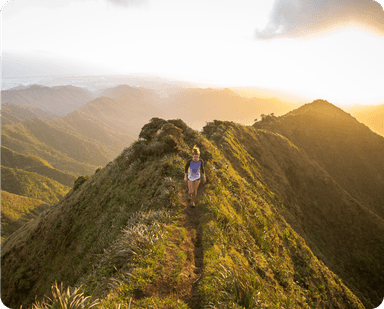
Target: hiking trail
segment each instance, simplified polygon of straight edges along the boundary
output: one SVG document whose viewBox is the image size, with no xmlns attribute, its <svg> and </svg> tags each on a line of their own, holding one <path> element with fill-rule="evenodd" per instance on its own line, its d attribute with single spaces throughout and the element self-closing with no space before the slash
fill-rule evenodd
<svg viewBox="0 0 384 309">
<path fill-rule="evenodd" d="M 184 211 L 184 219 L 183 225 L 187 232 L 187 236 L 190 240 L 193 247 L 194 263 L 194 267 L 193 274 L 189 274 L 192 278 L 190 290 L 188 294 L 184 297 L 184 301 L 188 304 L 191 309 L 202 309 L 202 298 L 199 293 L 198 286 L 203 276 L 203 258 L 202 235 L 202 227 L 201 220 L 204 213 L 199 204 L 199 198 L 203 192 L 206 185 L 202 182 L 200 183 L 197 194 L 195 207 L 190 206 L 190 202 L 188 200 L 188 188 L 185 181 L 181 191 L 181 196 L 179 200 L 180 203 L 185 206 Z"/>
</svg>

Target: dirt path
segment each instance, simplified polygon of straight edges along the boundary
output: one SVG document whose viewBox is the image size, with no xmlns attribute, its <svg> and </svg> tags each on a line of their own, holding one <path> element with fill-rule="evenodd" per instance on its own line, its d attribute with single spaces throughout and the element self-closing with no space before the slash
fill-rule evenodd
<svg viewBox="0 0 384 309">
<path fill-rule="evenodd" d="M 183 187 L 182 192 L 181 202 L 185 207 L 184 211 L 185 217 L 184 226 L 186 229 L 189 237 L 194 246 L 194 262 L 195 266 L 194 273 L 196 278 L 193 283 L 189 294 L 184 299 L 188 304 L 191 309 L 202 309 L 202 299 L 199 293 L 198 289 L 198 285 L 202 278 L 203 274 L 203 259 L 202 236 L 202 228 L 201 221 L 203 213 L 202 209 L 199 206 L 199 197 L 204 190 L 205 186 L 203 183 L 200 183 L 198 190 L 196 201 L 197 202 L 195 207 L 191 207 L 189 202 L 187 200 L 188 195 L 188 191 L 187 184 Z"/>
</svg>

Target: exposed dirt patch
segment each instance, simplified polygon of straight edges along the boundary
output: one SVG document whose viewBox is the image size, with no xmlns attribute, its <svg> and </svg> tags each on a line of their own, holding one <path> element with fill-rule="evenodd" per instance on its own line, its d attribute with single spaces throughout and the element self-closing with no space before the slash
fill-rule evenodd
<svg viewBox="0 0 384 309">
<path fill-rule="evenodd" d="M 193 280 L 190 287 L 189 292 L 183 299 L 187 302 L 191 309 L 198 309 L 202 308 L 202 299 L 198 289 L 198 285 L 202 278 L 203 274 L 203 258 L 202 235 L 202 229 L 201 220 L 203 213 L 202 209 L 199 206 L 199 197 L 204 190 L 205 185 L 202 183 L 200 183 L 197 194 L 195 207 L 191 207 L 188 198 L 188 190 L 187 185 L 183 188 L 181 197 L 180 201 L 185 207 L 184 211 L 185 215 L 184 227 L 186 228 L 187 232 L 187 236 L 190 240 L 190 243 L 193 244 L 194 266 L 193 274 L 191 274 Z"/>
</svg>

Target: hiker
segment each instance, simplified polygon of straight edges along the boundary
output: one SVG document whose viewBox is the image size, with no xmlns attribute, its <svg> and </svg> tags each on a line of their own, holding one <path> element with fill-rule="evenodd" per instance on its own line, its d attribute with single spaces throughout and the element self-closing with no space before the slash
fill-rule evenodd
<svg viewBox="0 0 384 309">
<path fill-rule="evenodd" d="M 199 148 L 195 145 L 192 150 L 192 159 L 189 159 L 185 167 L 185 176 L 184 180 L 186 183 L 188 178 L 189 195 L 191 199 L 191 206 L 195 206 L 195 200 L 197 195 L 197 191 L 200 181 L 200 175 L 205 183 L 206 179 L 204 168 L 204 162 L 200 158 L 200 152 Z"/>
</svg>

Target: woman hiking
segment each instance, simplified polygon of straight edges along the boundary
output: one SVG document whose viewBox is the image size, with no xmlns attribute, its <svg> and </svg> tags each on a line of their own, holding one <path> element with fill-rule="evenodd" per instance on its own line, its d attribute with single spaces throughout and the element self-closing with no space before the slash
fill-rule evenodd
<svg viewBox="0 0 384 309">
<path fill-rule="evenodd" d="M 199 148 L 195 145 L 192 150 L 192 158 L 187 161 L 185 168 L 185 176 L 184 180 L 186 183 L 188 179 L 189 195 L 191 199 L 191 206 L 195 206 L 195 200 L 197 195 L 197 191 L 200 181 L 201 175 L 205 184 L 206 178 L 204 168 L 204 163 L 202 159 L 200 159 L 200 152 Z"/>
</svg>

